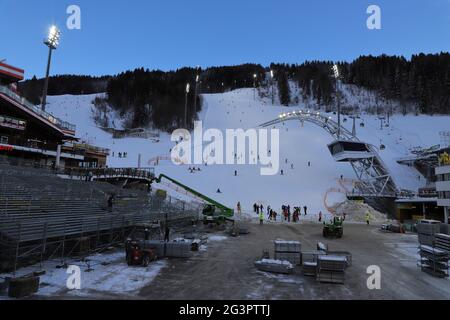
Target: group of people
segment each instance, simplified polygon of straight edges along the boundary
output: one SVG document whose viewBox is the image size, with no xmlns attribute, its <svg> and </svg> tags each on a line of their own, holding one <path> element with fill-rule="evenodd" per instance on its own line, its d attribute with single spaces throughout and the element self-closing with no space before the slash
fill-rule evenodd
<svg viewBox="0 0 450 320">
<path fill-rule="evenodd" d="M 118 157 L 121 158 L 127 158 L 127 154 L 128 156 L 127 152 L 123 152 L 122 154 L 122 152 L 118 152 Z M 112 155 L 113 158 L 115 156 L 115 152 L 113 150 Z"/>
<path fill-rule="evenodd" d="M 291 222 L 291 216 L 292 218 L 292 222 L 296 222 L 300 221 L 300 217 L 302 213 L 302 207 L 294 207 L 294 209 L 291 213 L 291 209 L 290 205 L 282 205 L 281 212 L 282 210 L 282 218 L 284 221 Z M 253 207 L 254 213 L 258 215 L 260 219 L 260 223 L 262 224 L 264 217 L 264 206 L 261 204 L 254 203 Z M 267 216 L 268 220 L 277 221 L 278 213 L 274 210 L 273 210 L 269 204 L 266 209 Z M 303 209 L 306 217 L 307 213 L 307 206 L 304 206 Z M 238 203 L 238 211 L 240 211 L 240 203 Z"/>
<path fill-rule="evenodd" d="M 282 205 L 282 213 L 284 220 L 284 221 L 291 222 L 291 215 L 292 217 L 292 222 L 298 222 L 302 213 L 302 208 L 301 206 L 295 207 L 293 207 L 293 210 L 291 214 L 291 206 L 289 205 Z M 307 214 L 307 206 L 304 206 L 303 208 L 305 217 Z"/>
<path fill-rule="evenodd" d="M 259 205 L 255 203 L 254 202 L 253 208 L 255 213 L 259 215 L 261 211 L 262 213 L 264 209 L 264 207 L 261 203 L 261 205 Z"/>
<path fill-rule="evenodd" d="M 200 167 L 189 167 L 188 170 L 190 173 L 200 172 L 201 171 Z"/>
</svg>

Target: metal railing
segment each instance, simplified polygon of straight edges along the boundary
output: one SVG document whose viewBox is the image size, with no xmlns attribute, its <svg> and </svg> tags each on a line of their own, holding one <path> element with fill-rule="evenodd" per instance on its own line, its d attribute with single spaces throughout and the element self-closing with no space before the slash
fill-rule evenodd
<svg viewBox="0 0 450 320">
<path fill-rule="evenodd" d="M 18 119 L 16 118 L 3 115 L 0 115 L 0 126 L 11 128 L 19 130 L 25 130 L 26 126 L 26 121 L 24 120 Z"/>
<path fill-rule="evenodd" d="M 15 101 L 26 107 L 33 112 L 49 121 L 58 127 L 63 129 L 68 130 L 75 132 L 76 126 L 68 122 L 63 121 L 60 119 L 55 117 L 49 113 L 44 111 L 38 106 L 36 106 L 7 87 L 0 85 L 0 93 L 4 94 Z"/>
<path fill-rule="evenodd" d="M 57 150 L 58 144 L 53 142 L 43 141 L 35 139 L 28 139 L 17 136 L 11 136 L 5 135 L 8 139 L 6 144 L 24 147 L 34 149 L 41 151 L 51 151 L 56 152 Z M 85 155 L 85 150 L 75 148 L 71 150 L 64 150 L 64 153 L 75 155 Z"/>
<path fill-rule="evenodd" d="M 76 177 L 83 178 L 90 177 L 94 179 L 121 178 L 129 178 L 149 180 L 149 181 L 155 178 L 154 168 L 139 168 L 141 169 L 133 168 L 64 168 L 66 169 L 57 170 L 57 173 L 67 175 L 71 177 Z"/>
</svg>

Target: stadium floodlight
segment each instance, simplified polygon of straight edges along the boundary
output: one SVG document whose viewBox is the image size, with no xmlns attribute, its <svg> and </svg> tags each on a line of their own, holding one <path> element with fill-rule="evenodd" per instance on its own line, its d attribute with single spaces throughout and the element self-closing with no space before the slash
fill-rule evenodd
<svg viewBox="0 0 450 320">
<path fill-rule="evenodd" d="M 57 47 L 58 47 L 61 34 L 60 30 L 54 25 L 52 25 L 49 30 L 48 38 L 43 42 L 52 49 L 57 49 Z"/>
<path fill-rule="evenodd" d="M 195 80 L 195 87 L 194 104 L 194 109 L 196 113 L 197 111 L 197 104 L 198 90 L 200 77 L 198 73 L 197 74 Z M 197 69 L 198 71 L 200 67 L 198 65 Z"/>
<path fill-rule="evenodd" d="M 186 84 L 185 97 L 185 101 L 184 118 L 184 128 L 187 129 L 187 115 L 188 99 L 188 95 L 190 91 L 190 84 L 188 83 Z"/>
<path fill-rule="evenodd" d="M 43 111 L 45 111 L 48 86 L 50 67 L 51 64 L 52 50 L 56 50 L 59 44 L 59 42 L 61 34 L 60 30 L 54 25 L 52 25 L 49 30 L 48 38 L 44 40 L 44 44 L 49 47 L 48 61 L 47 65 L 45 81 L 44 86 L 42 99 L 42 103 L 41 107 Z"/>
<path fill-rule="evenodd" d="M 341 130 L 341 109 L 339 84 L 339 80 L 340 74 L 339 69 L 337 64 L 334 64 L 332 68 L 334 76 L 337 81 L 336 82 L 336 90 L 338 113 L 338 128 L 337 135 L 338 139 L 340 138 Z"/>
<path fill-rule="evenodd" d="M 257 73 L 253 74 L 254 81 L 253 85 L 254 83 L 254 100 L 256 100 L 256 86 L 257 74 L 255 74 Z"/>
<path fill-rule="evenodd" d="M 274 105 L 274 71 L 272 70 L 270 70 L 271 82 L 271 91 L 272 105 Z"/>
<path fill-rule="evenodd" d="M 333 72 L 335 78 L 338 79 L 340 76 L 339 68 L 337 64 L 334 64 L 332 68 Z"/>
</svg>

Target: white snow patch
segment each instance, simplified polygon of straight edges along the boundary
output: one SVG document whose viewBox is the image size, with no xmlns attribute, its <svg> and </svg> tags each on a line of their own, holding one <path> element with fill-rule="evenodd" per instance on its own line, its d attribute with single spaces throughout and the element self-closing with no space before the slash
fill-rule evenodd
<svg viewBox="0 0 450 320">
<path fill-rule="evenodd" d="M 209 235 L 208 240 L 213 241 L 223 241 L 229 238 L 225 236 L 213 235 L 214 236 L 210 236 Z"/>
<path fill-rule="evenodd" d="M 46 273 L 40 277 L 40 288 L 37 295 L 47 296 L 51 296 L 66 292 L 70 295 L 81 296 L 91 296 L 97 294 L 120 294 L 131 295 L 135 294 L 142 288 L 148 285 L 159 273 L 163 268 L 167 266 L 167 262 L 163 260 L 156 261 L 145 268 L 137 266 L 130 267 L 125 263 L 125 252 L 117 252 L 113 253 L 108 253 L 92 255 L 87 258 L 88 263 L 73 259 L 66 262 L 69 265 L 75 265 L 80 267 L 81 271 L 81 290 L 68 290 L 66 284 L 67 280 L 70 275 L 66 273 L 67 269 L 61 268 L 56 268 L 60 261 L 51 260 L 43 262 L 42 269 L 38 264 L 33 266 L 22 268 L 17 271 L 16 276 L 21 276 L 29 274 L 36 271 L 45 271 Z M 1 274 L 0 277 L 12 277 L 12 274 Z"/>
</svg>

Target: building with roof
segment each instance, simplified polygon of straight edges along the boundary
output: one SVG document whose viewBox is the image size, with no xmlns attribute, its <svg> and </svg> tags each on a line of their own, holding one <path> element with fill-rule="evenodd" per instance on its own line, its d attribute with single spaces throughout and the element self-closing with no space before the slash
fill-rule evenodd
<svg viewBox="0 0 450 320">
<path fill-rule="evenodd" d="M 20 95 L 17 89 L 17 83 L 24 79 L 24 70 L 1 62 L 0 67 L 0 155 L 9 157 L 29 160 L 44 166 L 54 166 L 63 168 L 70 167 L 105 167 L 109 150 L 78 142 L 75 125 L 57 118 L 51 114 L 42 110 L 40 106 L 36 106 Z"/>
</svg>

